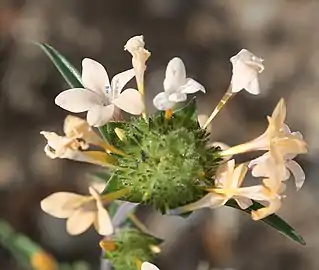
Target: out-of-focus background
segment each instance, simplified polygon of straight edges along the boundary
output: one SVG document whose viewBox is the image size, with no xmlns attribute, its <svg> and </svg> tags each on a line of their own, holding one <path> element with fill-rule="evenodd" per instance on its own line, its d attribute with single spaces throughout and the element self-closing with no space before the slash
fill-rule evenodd
<svg viewBox="0 0 319 270">
<path fill-rule="evenodd" d="M 253 222 L 247 215 L 224 208 L 216 211 L 204 210 L 199 212 L 186 222 L 178 218 L 172 219 L 154 214 L 147 215 L 146 222 L 157 235 L 165 237 L 168 241 L 163 248 L 164 252 L 157 261 L 162 270 L 177 269 L 190 270 L 205 269 L 208 263 L 212 269 L 260 270 L 319 270 L 319 212 L 318 208 L 319 138 L 319 0 L 199 0 L 195 1 L 177 0 L 62 0 L 0 0 L 0 217 L 10 222 L 16 230 L 21 231 L 40 244 L 62 262 L 82 260 L 89 262 L 93 269 L 99 269 L 100 251 L 98 245 L 99 238 L 93 230 L 77 237 L 71 237 L 66 234 L 64 221 L 55 219 L 41 212 L 38 202 L 50 193 L 63 190 L 85 193 L 89 179 L 86 174 L 95 167 L 64 160 L 51 160 L 45 156 L 43 149 L 45 142 L 39 131 L 44 130 L 61 131 L 63 118 L 68 113 L 53 104 L 54 96 L 68 87 L 44 54 L 30 42 L 35 41 L 47 42 L 59 50 L 79 68 L 83 57 L 90 57 L 104 64 L 111 76 L 131 66 L 131 56 L 122 49 L 130 36 L 143 34 L 146 42 L 146 47 L 152 52 L 146 76 L 147 97 L 150 101 L 155 94 L 162 90 L 162 82 L 167 62 L 174 56 L 180 56 L 186 64 L 188 75 L 195 78 L 205 86 L 209 93 L 198 98 L 199 108 L 202 114 L 209 114 L 222 96 L 230 81 L 231 69 L 229 58 L 245 47 L 264 59 L 265 70 L 261 77 L 262 96 L 253 96 L 241 91 L 213 122 L 212 141 L 221 141 L 232 145 L 248 140 L 262 133 L 267 125 L 265 116 L 271 113 L 280 97 L 285 97 L 288 109 L 288 123 L 293 130 L 300 130 L 309 144 L 309 154 L 298 159 L 306 172 L 307 180 L 302 190 L 296 194 L 291 184 L 283 207 L 279 213 L 304 236 L 308 246 L 299 246 L 260 223 Z M 5 249 L 0 248 L 0 268 L 5 270 L 22 269 Z"/>
</svg>

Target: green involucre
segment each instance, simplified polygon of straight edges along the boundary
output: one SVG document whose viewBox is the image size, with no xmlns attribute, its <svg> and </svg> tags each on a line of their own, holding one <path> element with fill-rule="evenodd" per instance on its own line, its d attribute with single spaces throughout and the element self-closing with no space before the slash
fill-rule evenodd
<svg viewBox="0 0 319 270">
<path fill-rule="evenodd" d="M 112 240 L 116 243 L 116 249 L 112 251 L 107 251 L 105 254 L 105 258 L 109 260 L 114 268 L 114 269 L 119 270 L 139 270 L 137 266 L 138 266 L 137 261 L 143 262 L 146 261 L 153 261 L 155 255 L 151 249 L 152 246 L 156 246 L 160 244 L 159 240 L 138 230 L 129 228 L 123 228 L 114 235 Z"/>
<path fill-rule="evenodd" d="M 130 192 L 124 199 L 129 201 L 152 205 L 163 212 L 169 209 L 175 208 L 200 199 L 206 193 L 205 188 L 212 186 L 215 173 L 217 166 L 220 162 L 219 149 L 212 147 L 208 147 L 208 134 L 205 130 L 201 129 L 196 121 L 191 118 L 185 119 L 185 112 L 181 112 L 173 115 L 171 119 L 167 120 L 162 113 L 147 119 L 139 118 L 133 119 L 128 123 L 122 126 L 126 139 L 124 142 L 117 141 L 117 146 L 127 154 L 127 158 L 122 156 L 118 157 L 118 166 L 122 169 L 113 171 L 112 181 L 116 182 L 117 189 L 126 187 L 130 187 Z"/>
</svg>

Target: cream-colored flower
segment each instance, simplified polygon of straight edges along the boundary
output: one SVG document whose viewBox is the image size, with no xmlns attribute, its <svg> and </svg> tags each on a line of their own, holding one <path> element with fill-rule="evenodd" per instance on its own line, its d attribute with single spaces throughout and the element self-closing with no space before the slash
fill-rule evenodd
<svg viewBox="0 0 319 270">
<path fill-rule="evenodd" d="M 274 165 L 279 166 L 282 171 L 284 171 L 283 175 L 283 179 L 279 179 L 280 181 L 284 181 L 290 178 L 291 172 L 294 178 L 295 184 L 298 191 L 302 187 L 305 180 L 305 174 L 301 166 L 295 161 L 293 159 L 296 155 L 286 155 L 285 158 L 284 163 L 280 163 L 276 165 L 269 151 L 263 155 L 253 160 L 249 163 L 249 167 L 252 168 L 252 175 L 255 177 L 270 177 L 270 172 L 274 169 Z"/>
<path fill-rule="evenodd" d="M 64 91 L 57 96 L 55 100 L 55 103 L 62 108 L 71 112 L 78 113 L 87 111 L 87 120 L 90 126 L 101 126 L 114 119 L 114 118 L 118 113 L 118 108 L 132 114 L 137 115 L 141 114 L 144 109 L 144 105 L 140 93 L 134 89 L 129 88 L 120 93 L 123 88 L 134 76 L 134 71 L 133 69 L 125 71 L 114 76 L 110 84 L 108 75 L 104 67 L 99 63 L 86 57 L 82 62 L 82 81 L 84 88 L 75 88 Z"/>
<path fill-rule="evenodd" d="M 144 95 L 144 75 L 146 68 L 146 62 L 150 56 L 152 54 L 147 50 L 145 48 L 145 44 L 143 36 L 142 35 L 140 36 L 135 36 L 129 39 L 124 47 L 124 50 L 127 50 L 132 56 L 132 65 L 134 69 L 138 88 L 141 94 Z"/>
<path fill-rule="evenodd" d="M 177 210 L 172 210 L 172 213 L 186 212 L 201 208 L 207 207 L 212 208 L 216 208 L 226 204 L 229 199 L 234 199 L 242 209 L 245 209 L 252 205 L 252 200 L 262 200 L 267 199 L 262 192 L 264 188 L 262 185 L 258 185 L 247 187 L 241 187 L 243 181 L 247 171 L 247 166 L 243 164 L 240 165 L 235 168 L 235 163 L 234 159 L 233 159 L 222 165 L 217 174 L 215 182 L 215 188 L 209 189 L 209 193 L 204 197 L 198 201 L 176 209 Z"/>
<path fill-rule="evenodd" d="M 68 115 L 65 119 L 64 121 L 63 130 L 66 136 L 66 137 L 79 139 L 89 145 L 93 145 L 98 146 L 105 148 L 105 143 L 103 139 L 98 135 L 97 135 L 87 121 L 86 121 L 81 118 L 72 115 Z"/>
<path fill-rule="evenodd" d="M 264 188 L 262 192 L 264 197 L 261 201 L 265 202 L 267 206 L 264 207 L 255 211 L 252 211 L 251 214 L 253 220 L 259 220 L 264 218 L 278 211 L 282 205 L 282 201 L 281 201 L 284 196 L 282 194 L 285 190 L 286 186 L 281 180 L 283 177 L 284 171 L 273 163 L 272 169 L 269 174 L 269 178 L 263 179 Z"/>
<path fill-rule="evenodd" d="M 173 108 L 176 103 L 186 101 L 187 97 L 187 94 L 197 93 L 195 92 L 201 91 L 205 93 L 205 88 L 199 83 L 193 79 L 186 77 L 186 71 L 185 66 L 183 62 L 180 58 L 176 57 L 169 62 L 167 66 L 165 79 L 163 84 L 164 88 L 164 92 L 157 94 L 153 100 L 154 106 L 159 110 L 168 110 Z"/>
<path fill-rule="evenodd" d="M 143 262 L 141 268 L 141 270 L 159 270 L 159 268 L 152 264 L 148 262 Z"/>
<path fill-rule="evenodd" d="M 259 58 L 249 51 L 243 48 L 238 54 L 230 58 L 233 68 L 233 73 L 231 83 L 231 89 L 230 87 L 232 93 L 236 93 L 244 89 L 248 92 L 252 94 L 256 95 L 260 93 L 258 79 L 258 74 L 264 70 L 263 59 Z"/>
<path fill-rule="evenodd" d="M 220 153 L 224 156 L 232 155 L 246 152 L 250 151 L 263 150 L 269 151 L 271 155 L 274 159 L 277 164 L 283 164 L 287 155 L 295 155 L 307 152 L 306 143 L 299 134 L 301 133 L 291 132 L 287 125 L 284 123 L 286 115 L 286 108 L 285 103 L 283 99 L 281 99 L 273 112 L 271 118 L 269 115 L 268 120 L 269 124 L 267 129 L 262 135 L 251 141 L 237 146 L 232 147 Z"/>
<path fill-rule="evenodd" d="M 85 142 L 77 140 L 76 138 L 71 138 L 60 136 L 53 132 L 42 131 L 41 133 L 47 140 L 47 144 L 44 149 L 47 156 L 53 159 L 57 158 L 68 159 L 82 162 L 86 162 L 96 164 L 102 166 L 110 166 L 113 160 L 107 153 L 99 151 L 82 151 L 88 148 Z"/>
<path fill-rule="evenodd" d="M 68 115 L 65 119 L 63 129 L 66 136 L 66 137 L 70 138 L 74 138 L 82 142 L 82 149 L 84 145 L 88 149 L 90 144 L 91 145 L 98 146 L 106 150 L 106 152 L 110 153 L 110 152 L 118 154 L 123 155 L 123 152 L 117 149 L 113 146 L 107 143 L 96 133 L 94 131 L 90 125 L 84 120 L 78 117 L 72 115 Z"/>
<path fill-rule="evenodd" d="M 90 187 L 89 190 L 91 196 L 85 196 L 68 192 L 62 192 L 54 193 L 41 201 L 41 207 L 43 211 L 57 218 L 67 218 L 66 228 L 68 233 L 72 235 L 82 234 L 85 231 L 93 224 L 97 232 L 102 235 L 109 235 L 113 233 L 114 229 L 111 220 L 107 211 L 104 207 L 100 195 L 94 188 Z"/>
</svg>

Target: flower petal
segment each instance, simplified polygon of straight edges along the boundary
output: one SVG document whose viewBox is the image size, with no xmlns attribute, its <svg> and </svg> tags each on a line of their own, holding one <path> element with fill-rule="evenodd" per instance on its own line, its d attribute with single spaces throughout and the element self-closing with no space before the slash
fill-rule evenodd
<svg viewBox="0 0 319 270">
<path fill-rule="evenodd" d="M 286 163 L 287 168 L 291 171 L 295 179 L 295 182 L 297 190 L 298 190 L 302 187 L 305 180 L 305 174 L 302 168 L 296 161 L 292 160 L 288 161 Z"/>
<path fill-rule="evenodd" d="M 237 203 L 241 209 L 246 209 L 252 205 L 253 204 L 251 200 L 248 198 L 234 196 L 233 199 L 235 199 Z"/>
<path fill-rule="evenodd" d="M 96 213 L 95 211 L 89 211 L 82 208 L 80 208 L 71 215 L 67 221 L 66 226 L 67 232 L 72 235 L 77 235 L 82 233 L 86 231 L 93 223 L 95 219 Z"/>
<path fill-rule="evenodd" d="M 260 89 L 258 79 L 257 77 L 256 77 L 252 79 L 247 85 L 245 89 L 250 93 L 254 95 L 258 95 L 260 93 Z"/>
<path fill-rule="evenodd" d="M 169 62 L 167 66 L 166 71 L 165 79 L 163 84 L 164 86 L 164 90 L 169 93 L 171 93 L 175 92 L 182 86 L 186 83 L 186 73 L 185 66 L 183 62 L 180 58 L 176 57 L 169 61 Z"/>
<path fill-rule="evenodd" d="M 100 201 L 97 201 L 97 214 L 94 222 L 94 226 L 96 230 L 100 235 L 104 235 L 104 236 L 113 234 L 114 230 L 112 222 L 110 217 L 106 209 L 105 209 Z"/>
<path fill-rule="evenodd" d="M 112 103 L 122 110 L 134 115 L 140 115 L 144 110 L 144 105 L 141 94 L 136 90 L 131 88 L 124 90 L 116 99 L 112 101 Z"/>
<path fill-rule="evenodd" d="M 227 202 L 227 198 L 226 200 L 224 196 L 213 192 L 206 195 L 202 198 L 197 201 L 175 209 L 169 211 L 170 214 L 179 214 L 192 211 L 203 208 L 215 208 L 219 207 L 223 205 Z"/>
<path fill-rule="evenodd" d="M 67 192 L 57 192 L 59 193 L 54 193 L 47 197 L 41 201 L 41 209 L 45 212 L 55 217 L 60 218 L 66 218 L 72 215 L 77 207 L 82 203 L 84 198 L 86 197 L 78 194 Z"/>
<path fill-rule="evenodd" d="M 205 93 L 206 91 L 203 85 L 202 85 L 198 82 L 193 79 L 189 78 L 186 79 L 186 84 L 181 87 L 180 87 L 179 91 L 180 93 L 191 94 L 196 92 L 201 91 Z"/>
<path fill-rule="evenodd" d="M 248 169 L 246 165 L 244 164 L 240 164 L 240 165 L 236 167 L 233 171 L 232 180 L 232 184 L 231 182 L 230 188 L 232 188 L 232 189 L 240 187 L 246 174 Z"/>
<path fill-rule="evenodd" d="M 266 196 L 264 192 L 265 188 L 264 186 L 260 185 L 254 185 L 256 186 L 251 186 L 247 187 L 239 188 L 236 193 L 236 196 L 245 197 L 254 200 L 267 200 L 270 198 Z"/>
<path fill-rule="evenodd" d="M 141 268 L 141 270 L 159 270 L 159 268 L 152 264 L 148 262 L 143 262 Z"/>
<path fill-rule="evenodd" d="M 107 106 L 99 105 L 90 108 L 90 109 L 87 114 L 87 121 L 91 127 L 92 126 L 97 127 L 102 126 L 107 123 L 112 119 L 114 111 L 115 109 L 113 104 Z"/>
<path fill-rule="evenodd" d="M 85 88 L 86 88 L 95 92 L 100 95 L 105 96 L 107 91 L 110 91 L 110 84 L 109 80 L 108 75 L 104 67 L 99 63 L 98 62 L 88 58 L 84 58 L 82 62 L 82 82 Z"/>
<path fill-rule="evenodd" d="M 175 92 L 177 93 L 173 93 L 168 96 L 168 100 L 171 102 L 178 103 L 178 102 L 182 102 L 186 101 L 187 97 L 187 95 L 183 93 L 181 93 Z"/>
<path fill-rule="evenodd" d="M 101 97 L 94 92 L 86 89 L 78 88 L 74 88 L 61 92 L 55 99 L 55 104 L 64 109 L 71 112 L 78 113 L 83 112 L 88 110 L 93 106 L 102 104 Z"/>
<path fill-rule="evenodd" d="M 282 204 L 280 199 L 275 199 L 270 201 L 269 200 L 269 205 L 266 207 L 259 209 L 256 211 L 251 211 L 252 219 L 255 220 L 259 220 L 264 218 L 274 213 L 279 210 Z"/>
<path fill-rule="evenodd" d="M 111 95 L 109 95 L 109 97 L 111 101 L 118 97 L 119 96 L 121 91 L 123 88 L 135 75 L 134 69 L 130 69 L 130 70 L 125 71 L 115 75 L 112 79 L 111 84 Z"/>
<path fill-rule="evenodd" d="M 153 101 L 153 105 L 159 110 L 165 111 L 166 110 L 173 108 L 173 107 L 175 104 L 175 102 L 173 102 L 169 101 L 169 95 L 167 93 L 163 92 L 161 92 L 154 97 Z"/>
</svg>

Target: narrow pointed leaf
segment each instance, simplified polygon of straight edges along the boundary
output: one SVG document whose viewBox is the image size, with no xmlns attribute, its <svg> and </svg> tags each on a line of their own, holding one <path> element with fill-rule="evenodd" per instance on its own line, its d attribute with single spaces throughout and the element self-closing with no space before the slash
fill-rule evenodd
<svg viewBox="0 0 319 270">
<path fill-rule="evenodd" d="M 269 216 L 261 220 L 261 221 L 265 223 L 276 230 L 280 233 L 292 240 L 298 242 L 299 244 L 306 245 L 306 242 L 298 232 L 282 219 L 278 216 L 274 214 L 273 214 Z M 240 208 L 234 200 L 231 200 L 227 202 L 227 206 L 241 210 L 249 214 L 253 210 L 257 210 L 263 207 L 264 206 L 257 202 L 254 202 L 252 206 L 247 209 L 243 210 Z"/>
<path fill-rule="evenodd" d="M 83 87 L 81 80 L 81 76 L 80 74 L 74 66 L 62 55 L 56 50 L 52 47 L 47 44 L 41 43 L 36 43 L 46 54 L 54 64 L 65 80 L 69 85 L 70 87 L 75 88 Z"/>
</svg>

